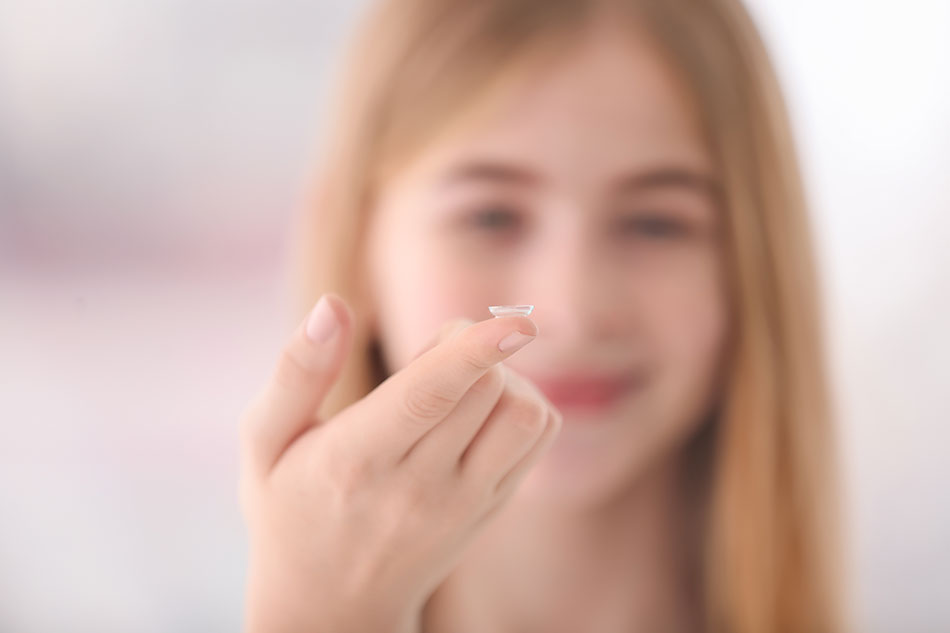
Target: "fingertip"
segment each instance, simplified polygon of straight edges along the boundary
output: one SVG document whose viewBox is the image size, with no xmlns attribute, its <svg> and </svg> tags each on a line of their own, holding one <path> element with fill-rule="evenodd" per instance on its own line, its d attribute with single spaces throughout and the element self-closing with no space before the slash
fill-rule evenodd
<svg viewBox="0 0 950 633">
<path fill-rule="evenodd" d="M 535 335 L 523 333 L 519 329 L 508 333 L 497 344 L 498 350 L 504 353 L 509 354 L 514 352 L 523 347 L 535 339 Z"/>
<path fill-rule="evenodd" d="M 355 313 L 346 300 L 341 296 L 334 292 L 327 292 L 321 295 L 321 300 L 325 300 L 327 305 L 331 311 L 338 328 L 345 333 L 352 329 L 352 325 L 355 321 Z"/>
<path fill-rule="evenodd" d="M 306 319 L 305 328 L 306 335 L 310 341 L 321 345 L 326 343 L 339 331 L 340 323 L 337 310 L 327 295 L 322 295 L 315 305 Z"/>
<path fill-rule="evenodd" d="M 348 328 L 351 324 L 355 322 L 355 314 L 353 309 L 346 300 L 338 295 L 334 294 L 334 301 L 338 301 L 340 310 L 339 310 L 338 315 L 344 327 Z"/>
<path fill-rule="evenodd" d="M 527 330 L 519 330 L 524 333 L 533 336 L 537 336 L 539 329 L 537 325 L 533 320 L 526 316 L 520 317 L 523 321 Z"/>
<path fill-rule="evenodd" d="M 510 323 L 515 324 L 517 331 L 532 337 L 536 336 L 539 331 L 537 324 L 532 319 L 527 316 L 521 315 L 510 315 L 512 316 L 495 317 L 492 319 L 488 319 L 488 321 L 507 321 Z"/>
</svg>

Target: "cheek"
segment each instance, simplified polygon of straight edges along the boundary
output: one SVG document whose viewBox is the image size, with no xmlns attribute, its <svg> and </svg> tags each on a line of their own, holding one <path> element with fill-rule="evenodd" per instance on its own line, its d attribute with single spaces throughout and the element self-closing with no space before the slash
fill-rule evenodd
<svg viewBox="0 0 950 633">
<path fill-rule="evenodd" d="M 438 310 L 437 293 L 426 291 L 433 286 L 426 274 L 432 269 L 426 265 L 428 254 L 394 219 L 402 214 L 403 210 L 384 207 L 380 209 L 367 244 L 372 296 L 376 317 L 376 328 L 389 374 L 403 368 L 427 339 L 426 333 L 431 331 L 433 316 Z"/>
<path fill-rule="evenodd" d="M 377 308 L 378 328 L 390 373 L 406 366 L 447 320 L 462 317 L 481 321 L 490 316 L 487 308 L 491 303 L 491 280 L 476 267 L 465 264 L 444 249 L 439 240 L 426 239 L 422 234 L 398 234 L 393 230 L 386 240 L 375 240 L 373 259 L 374 298 Z"/>
<path fill-rule="evenodd" d="M 426 306 L 429 320 L 437 330 L 446 320 L 463 317 L 478 321 L 491 317 L 488 306 L 494 304 L 493 298 L 498 290 L 498 284 L 488 265 L 479 265 L 461 258 L 444 244 L 444 240 L 433 237 L 419 247 L 426 250 L 426 255 L 418 259 L 418 265 L 413 273 L 414 293 L 419 299 L 419 306 Z"/>
<path fill-rule="evenodd" d="M 724 342 L 727 319 L 725 293 L 719 264 L 713 256 L 699 258 L 690 266 L 656 279 L 654 284 L 647 286 L 649 291 L 643 302 L 648 341 L 657 383 L 657 413 L 667 423 L 679 426 L 701 417 L 711 398 L 711 387 L 715 384 Z"/>
</svg>

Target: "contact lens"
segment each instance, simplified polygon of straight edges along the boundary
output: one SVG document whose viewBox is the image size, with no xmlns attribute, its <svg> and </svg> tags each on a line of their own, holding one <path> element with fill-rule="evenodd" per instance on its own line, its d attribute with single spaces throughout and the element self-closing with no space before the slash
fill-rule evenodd
<svg viewBox="0 0 950 633">
<path fill-rule="evenodd" d="M 532 311 L 534 307 L 533 305 L 508 305 L 506 306 L 489 306 L 489 310 L 494 317 L 515 316 L 528 316 Z"/>
</svg>

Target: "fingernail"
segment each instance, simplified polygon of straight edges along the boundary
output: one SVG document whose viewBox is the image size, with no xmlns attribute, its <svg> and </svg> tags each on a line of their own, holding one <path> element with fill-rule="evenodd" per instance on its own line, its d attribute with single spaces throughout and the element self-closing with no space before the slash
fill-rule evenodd
<svg viewBox="0 0 950 633">
<path fill-rule="evenodd" d="M 510 333 L 500 340 L 498 344 L 499 350 L 503 352 L 513 351 L 523 346 L 536 337 L 532 335 L 525 334 L 519 331 L 515 331 Z"/>
<path fill-rule="evenodd" d="M 325 343 L 331 338 L 338 328 L 338 321 L 325 295 L 319 300 L 309 316 L 306 327 L 306 333 L 308 337 L 315 342 L 320 343 Z"/>
</svg>

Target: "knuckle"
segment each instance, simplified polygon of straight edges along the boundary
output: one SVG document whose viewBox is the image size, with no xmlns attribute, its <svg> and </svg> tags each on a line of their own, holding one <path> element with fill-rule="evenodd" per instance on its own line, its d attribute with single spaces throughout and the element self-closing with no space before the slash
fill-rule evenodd
<svg viewBox="0 0 950 633">
<path fill-rule="evenodd" d="M 427 528 L 435 530 L 448 529 L 465 523 L 486 510 L 492 504 L 493 494 L 491 486 L 482 481 L 477 481 L 459 476 L 440 477 L 434 478 L 430 472 L 428 476 L 418 472 L 404 478 L 399 506 L 404 515 L 422 519 Z"/>
<path fill-rule="evenodd" d="M 480 378 L 474 383 L 470 390 L 485 396 L 495 396 L 496 400 L 500 396 L 504 389 L 506 381 L 505 375 L 500 364 L 492 367 Z"/>
<path fill-rule="evenodd" d="M 323 466 L 335 489 L 344 496 L 350 496 L 366 488 L 373 479 L 375 471 L 370 460 L 364 457 L 345 456 L 329 450 L 323 457 Z"/>
<path fill-rule="evenodd" d="M 547 423 L 547 419 L 548 415 L 547 408 L 541 401 L 533 397 L 519 397 L 512 400 L 509 407 L 509 416 L 514 424 L 519 428 L 530 434 L 535 435 L 540 434 L 544 429 Z"/>
<path fill-rule="evenodd" d="M 412 514 L 425 513 L 441 505 L 437 491 L 438 485 L 417 473 L 406 472 L 402 479 L 401 494 L 402 506 L 404 510 Z"/>
<path fill-rule="evenodd" d="M 455 404 L 454 400 L 441 394 L 437 390 L 427 387 L 415 385 L 406 390 L 402 399 L 402 409 L 408 419 L 414 421 L 431 422 L 442 418 L 446 411 L 450 410 Z"/>
<path fill-rule="evenodd" d="M 478 350 L 470 346 L 463 346 L 458 352 L 458 359 L 467 369 L 478 372 L 484 371 L 494 364 L 478 353 Z"/>
<path fill-rule="evenodd" d="M 493 502 L 494 495 L 490 485 L 486 485 L 484 481 L 474 481 L 467 477 L 460 477 L 454 504 L 459 512 L 466 516 L 477 515 L 489 508 Z"/>
</svg>

